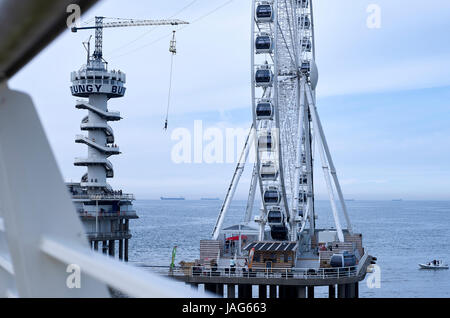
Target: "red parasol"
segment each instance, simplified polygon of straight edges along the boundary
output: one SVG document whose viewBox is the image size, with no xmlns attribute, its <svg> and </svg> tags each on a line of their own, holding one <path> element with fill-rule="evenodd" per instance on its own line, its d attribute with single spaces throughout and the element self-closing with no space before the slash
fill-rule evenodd
<svg viewBox="0 0 450 318">
<path fill-rule="evenodd" d="M 233 236 L 225 239 L 228 241 L 238 241 L 239 239 L 239 234 L 238 236 Z M 247 239 L 247 236 L 245 235 L 241 235 L 241 239 L 244 240 L 242 239 Z"/>
</svg>

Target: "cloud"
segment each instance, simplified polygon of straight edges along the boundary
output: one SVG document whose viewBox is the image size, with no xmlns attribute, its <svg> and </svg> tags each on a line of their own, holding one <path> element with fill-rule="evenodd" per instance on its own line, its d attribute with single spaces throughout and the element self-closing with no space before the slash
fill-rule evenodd
<svg viewBox="0 0 450 318">
<path fill-rule="evenodd" d="M 418 0 L 406 1 L 377 0 L 382 9 L 382 29 L 369 31 L 366 26 L 368 0 L 315 0 L 317 58 L 320 74 L 318 90 L 320 111 L 339 174 L 346 191 L 373 196 L 404 190 L 420 197 L 424 180 L 433 185 L 427 193 L 431 196 L 433 191 L 445 197 L 449 184 L 443 176 L 449 175 L 448 126 L 448 93 L 441 90 L 419 90 L 423 88 L 443 87 L 450 84 L 450 42 L 446 41 L 450 27 L 450 1 L 435 0 L 425 3 Z M 111 158 L 117 176 L 111 182 L 115 187 L 129 189 L 143 195 L 159 196 L 163 193 L 187 191 L 200 194 L 206 190 L 221 194 L 225 192 L 235 167 L 231 165 L 174 165 L 170 162 L 171 136 L 161 132 L 167 105 L 170 59 L 168 48 L 172 28 L 160 27 L 151 32 L 144 28 L 124 28 L 105 31 L 105 56 L 111 68 L 120 68 L 127 73 L 127 93 L 125 98 L 109 101 L 110 109 L 120 110 L 125 120 L 112 124 L 123 155 Z M 251 119 L 250 52 L 251 1 L 235 0 L 224 8 L 178 32 L 178 53 L 175 62 L 172 103 L 170 109 L 170 127 L 191 127 L 195 119 L 203 119 L 206 126 L 247 128 Z M 10 86 L 27 92 L 32 95 L 64 176 L 68 179 L 79 180 L 84 170 L 73 166 L 73 158 L 86 153 L 86 147 L 74 144 L 74 135 L 79 133 L 80 122 L 85 113 L 74 108 L 75 98 L 69 94 L 69 74 L 84 63 L 85 53 L 81 43 L 90 34 L 81 32 L 74 34 L 67 31 L 10 81 Z M 120 0 L 102 1 L 91 10 L 85 20 L 96 15 L 143 18 L 168 17 L 191 1 L 185 0 L 156 1 L 140 0 L 124 7 Z M 179 17 L 192 21 L 226 1 L 216 0 L 198 2 Z M 244 198 L 249 191 L 243 186 L 238 195 Z M 322 195 L 325 187 L 317 188 Z"/>
<path fill-rule="evenodd" d="M 345 73 L 344 77 L 341 73 L 326 71 L 319 84 L 317 90 L 320 97 L 355 94 L 372 93 L 379 93 L 438 87 L 450 85 L 450 73 L 446 70 L 450 69 L 450 55 L 446 56 L 428 56 L 424 58 L 408 59 L 404 59 L 400 61 L 389 61 L 379 65 L 374 65 L 370 64 L 364 68 L 348 68 Z"/>
</svg>

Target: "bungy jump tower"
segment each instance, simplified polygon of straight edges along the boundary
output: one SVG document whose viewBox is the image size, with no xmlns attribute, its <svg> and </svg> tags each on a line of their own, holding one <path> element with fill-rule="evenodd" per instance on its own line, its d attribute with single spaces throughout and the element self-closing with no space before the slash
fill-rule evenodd
<svg viewBox="0 0 450 318">
<path fill-rule="evenodd" d="M 102 242 L 102 252 L 115 258 L 115 241 L 118 241 L 118 258 L 128 262 L 128 243 L 131 236 L 129 229 L 129 220 L 138 218 L 132 204 L 135 197 L 131 194 L 125 194 L 120 190 L 113 190 L 106 180 L 114 177 L 114 168 L 108 157 L 120 154 L 119 148 L 116 144 L 114 132 L 107 122 L 122 120 L 120 113 L 108 111 L 108 101 L 113 98 L 119 98 L 124 97 L 126 77 L 124 73 L 120 71 L 108 70 L 108 63 L 104 60 L 102 51 L 103 41 L 103 29 L 144 26 L 175 26 L 189 23 L 178 19 L 164 20 L 144 20 L 102 17 L 95 16 L 95 25 L 88 26 L 72 27 L 72 33 L 81 30 L 95 30 L 95 47 L 92 57 L 90 53 L 90 40 L 83 43 L 87 51 L 87 63 L 78 71 L 71 73 L 71 92 L 73 96 L 85 98 L 76 102 L 76 109 L 88 110 L 88 115 L 82 119 L 81 130 L 87 131 L 87 135 L 80 135 L 76 136 L 75 142 L 87 145 L 88 149 L 87 158 L 75 158 L 75 166 L 87 166 L 87 172 L 83 176 L 80 183 L 71 183 L 67 184 L 74 203 L 84 225 L 91 247 L 98 251 L 100 242 Z M 174 33 L 170 52 L 176 53 Z"/>
<path fill-rule="evenodd" d="M 76 108 L 89 112 L 81 121 L 81 130 L 86 131 L 87 135 L 77 135 L 74 142 L 86 145 L 88 149 L 86 157 L 75 159 L 75 166 L 87 166 L 87 171 L 82 177 L 80 183 L 67 183 L 68 187 L 75 205 L 86 231 L 91 247 L 98 251 L 100 241 L 103 253 L 115 257 L 115 242 L 118 241 L 118 258 L 128 262 L 128 242 L 131 237 L 129 230 L 129 220 L 138 218 L 132 204 L 135 197 L 131 194 L 125 194 L 120 190 L 113 190 L 106 180 L 114 177 L 114 169 L 109 157 L 120 154 L 119 148 L 115 143 L 115 136 L 113 130 L 107 122 L 118 121 L 122 119 L 119 112 L 113 112 L 108 110 L 108 101 L 113 98 L 122 98 L 125 93 L 126 74 L 120 71 L 109 70 L 96 45 L 96 50 L 92 57 L 88 56 L 88 61 L 80 70 L 71 73 L 71 92 L 73 96 L 84 98 L 76 101 Z"/>
<path fill-rule="evenodd" d="M 215 276 L 230 276 L 220 281 L 216 277 L 209 280 L 197 277 L 186 280 L 195 283 L 205 283 L 205 287 L 213 292 L 224 291 L 216 282 L 231 284 L 230 294 L 235 296 L 233 284 L 244 285 L 241 290 L 245 298 L 251 290 L 248 286 L 259 285 L 261 297 L 266 295 L 266 287 L 270 285 L 270 294 L 282 297 L 296 296 L 304 297 L 308 286 L 308 297 L 314 297 L 314 286 L 330 286 L 330 297 L 335 297 L 335 288 L 338 287 L 338 297 L 358 297 L 358 282 L 364 279 L 368 267 L 375 263 L 376 258 L 370 256 L 363 247 L 361 234 L 353 231 L 343 194 L 316 106 L 316 88 L 318 81 L 318 72 L 315 61 L 315 48 L 313 0 L 253 0 L 252 26 L 251 81 L 253 124 L 249 134 L 212 233 L 212 239 L 201 241 L 198 265 L 215 267 Z M 255 150 L 256 159 L 254 164 L 246 208 L 242 212 L 242 224 L 224 226 L 226 217 L 253 146 Z M 319 228 L 319 217 L 324 211 L 318 211 L 315 202 L 314 169 L 317 154 L 318 154 L 329 196 L 334 227 Z M 230 275 L 230 264 L 243 268 L 243 273 Z M 252 216 L 255 203 L 260 206 L 259 214 Z M 224 268 L 224 275 L 217 272 L 220 267 Z M 341 225 L 342 215 L 346 226 Z M 236 275 L 241 277 L 237 280 L 232 280 Z"/>
</svg>

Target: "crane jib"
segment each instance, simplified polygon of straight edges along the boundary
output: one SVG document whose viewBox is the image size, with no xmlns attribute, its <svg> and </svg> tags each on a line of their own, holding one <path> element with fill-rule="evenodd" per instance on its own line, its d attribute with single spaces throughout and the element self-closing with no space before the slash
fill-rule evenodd
<svg viewBox="0 0 450 318">
<path fill-rule="evenodd" d="M 151 20 L 135 21 L 131 20 L 122 22 L 121 21 L 104 23 L 100 22 L 100 24 L 94 26 L 76 27 L 71 27 L 71 31 L 75 33 L 79 30 L 99 29 L 108 28 L 120 27 L 141 26 L 151 26 L 170 25 L 174 26 L 182 24 L 189 24 L 189 22 L 178 20 L 157 20 L 153 21 Z"/>
</svg>

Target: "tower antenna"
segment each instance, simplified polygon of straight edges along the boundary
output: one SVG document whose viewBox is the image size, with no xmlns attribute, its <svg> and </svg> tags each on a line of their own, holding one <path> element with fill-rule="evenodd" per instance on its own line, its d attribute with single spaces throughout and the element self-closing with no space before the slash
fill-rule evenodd
<svg viewBox="0 0 450 318">
<path fill-rule="evenodd" d="M 87 64 L 89 64 L 90 58 L 90 42 L 92 38 L 92 35 L 90 35 L 89 39 L 87 41 L 83 42 L 82 43 L 87 53 Z"/>
</svg>

